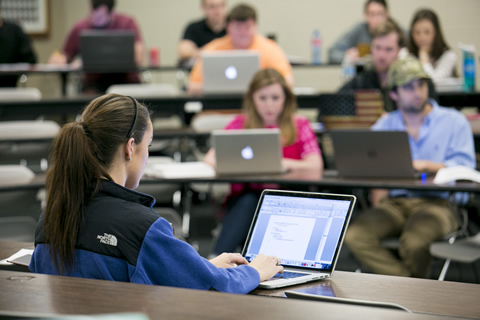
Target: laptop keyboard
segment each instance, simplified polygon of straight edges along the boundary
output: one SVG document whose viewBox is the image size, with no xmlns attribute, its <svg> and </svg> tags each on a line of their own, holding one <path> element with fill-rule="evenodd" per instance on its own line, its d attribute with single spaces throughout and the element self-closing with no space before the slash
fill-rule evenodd
<svg viewBox="0 0 480 320">
<path fill-rule="evenodd" d="M 310 274 L 295 272 L 284 271 L 283 273 L 278 273 L 273 276 L 272 279 L 290 279 L 299 277 L 308 275 Z"/>
</svg>

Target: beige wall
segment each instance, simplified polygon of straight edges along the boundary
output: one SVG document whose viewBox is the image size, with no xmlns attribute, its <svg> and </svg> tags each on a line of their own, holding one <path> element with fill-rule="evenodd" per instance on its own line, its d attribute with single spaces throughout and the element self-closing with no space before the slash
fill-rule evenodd
<svg viewBox="0 0 480 320">
<path fill-rule="evenodd" d="M 298 0 L 294 1 L 278 0 L 244 1 L 229 0 L 229 7 L 242 2 L 250 3 L 256 7 L 259 17 L 259 30 L 262 34 L 275 33 L 279 43 L 288 54 L 310 59 L 310 39 L 313 29 L 317 28 L 322 32 L 324 41 L 323 55 L 326 57 L 327 48 L 343 33 L 363 19 L 363 10 L 364 0 Z M 141 29 L 146 47 L 160 47 L 161 65 L 174 65 L 176 61 L 176 46 L 186 24 L 190 21 L 201 17 L 200 0 L 117 0 L 117 11 L 134 15 Z M 432 7 L 439 15 L 447 42 L 460 54 L 456 43 L 461 42 L 476 44 L 477 56 L 480 51 L 480 0 L 389 0 L 390 11 L 394 17 L 404 28 L 408 29 L 411 18 L 415 10 L 421 7 Z M 48 39 L 34 39 L 34 45 L 38 53 L 40 62 L 46 62 L 50 53 L 55 49 L 62 47 L 64 38 L 75 22 L 87 15 L 89 8 L 89 0 L 51 0 L 51 33 Z M 311 86 L 323 91 L 335 91 L 340 84 L 340 68 L 295 69 L 296 86 Z M 154 81 L 176 82 L 174 72 L 154 74 Z M 58 91 L 53 91 L 54 78 L 47 90 L 46 95 L 56 95 Z M 480 64 L 477 58 L 477 75 L 480 74 Z M 477 76 L 477 89 L 480 89 L 480 76 Z M 39 80 L 41 87 L 45 86 L 45 81 Z"/>
</svg>

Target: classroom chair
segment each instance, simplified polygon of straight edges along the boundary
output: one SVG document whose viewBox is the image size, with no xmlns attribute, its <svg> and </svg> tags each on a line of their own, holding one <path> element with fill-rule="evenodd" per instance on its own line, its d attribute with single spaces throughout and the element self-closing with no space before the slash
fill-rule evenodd
<svg viewBox="0 0 480 320">
<path fill-rule="evenodd" d="M 0 192 L 0 239 L 4 240 L 33 242 L 34 238 L 35 230 L 41 210 L 41 199 L 39 199 L 39 189 L 30 188 L 20 189 L 13 189 L 13 187 L 24 185 L 30 183 L 35 176 L 34 172 L 24 166 L 18 165 L 0 165 L 0 187 L 4 190 Z M 12 187 L 9 191 L 8 187 Z"/>
<path fill-rule="evenodd" d="M 25 121 L 0 121 L 0 164 L 21 164 L 27 166 L 35 172 L 45 171 L 49 165 L 47 161 L 50 147 L 53 140 L 61 128 L 55 121 L 31 120 Z"/>
<path fill-rule="evenodd" d="M 42 99 L 42 95 L 39 89 L 31 87 L 16 87 L 12 88 L 0 88 L 0 101 L 37 101 Z"/>
</svg>

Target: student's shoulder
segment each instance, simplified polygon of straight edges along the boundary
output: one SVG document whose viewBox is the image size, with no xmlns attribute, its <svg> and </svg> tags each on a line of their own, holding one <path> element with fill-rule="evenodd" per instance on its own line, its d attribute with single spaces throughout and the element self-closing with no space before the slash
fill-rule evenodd
<svg viewBox="0 0 480 320">
<path fill-rule="evenodd" d="M 441 106 L 437 106 L 436 112 L 438 116 L 446 120 L 453 121 L 463 122 L 467 122 L 467 119 L 465 115 L 458 110 L 454 109 L 456 108 Z"/>
<path fill-rule="evenodd" d="M 186 28 L 190 30 L 197 30 L 197 29 L 205 27 L 206 24 L 205 19 L 199 19 L 201 20 L 196 20 L 192 21 L 188 24 Z"/>
</svg>

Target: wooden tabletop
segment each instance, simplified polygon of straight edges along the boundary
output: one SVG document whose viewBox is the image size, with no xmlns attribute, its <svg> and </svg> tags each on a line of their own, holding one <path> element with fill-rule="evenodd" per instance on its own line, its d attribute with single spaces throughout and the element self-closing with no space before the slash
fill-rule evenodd
<svg viewBox="0 0 480 320">
<path fill-rule="evenodd" d="M 285 297 L 284 290 L 296 291 L 314 294 L 332 295 L 337 297 L 372 301 L 397 303 L 415 312 L 447 315 L 452 316 L 472 318 L 480 318 L 480 285 L 474 284 L 445 281 L 390 276 L 360 273 L 336 271 L 331 279 L 318 282 L 275 290 L 255 290 L 253 294 L 269 296 Z"/>
<path fill-rule="evenodd" d="M 149 286 L 63 277 L 57 277 L 5 270 L 0 272 L 0 310 L 19 311 L 36 311 L 46 313 L 89 313 L 140 311 L 146 312 L 151 316 L 159 312 L 153 319 L 165 314 L 160 310 L 167 305 L 172 317 L 164 317 L 170 319 L 194 316 L 190 313 L 197 311 L 210 319 L 225 317 L 229 314 L 256 314 L 268 316 L 267 307 L 275 309 L 272 316 L 281 319 L 309 317 L 313 314 L 320 314 L 314 307 L 321 305 L 321 315 L 325 313 L 324 302 L 293 301 L 292 308 L 299 308 L 297 314 L 288 308 L 292 299 L 267 299 L 258 296 L 285 297 L 284 290 L 299 291 L 317 294 L 325 294 L 345 298 L 394 303 L 399 304 L 416 313 L 441 315 L 449 317 L 480 318 L 480 305 L 478 301 L 480 294 L 480 285 L 453 282 L 388 276 L 336 271 L 331 279 L 277 290 L 255 290 L 248 297 L 210 292 L 176 289 L 158 286 Z M 22 248 L 32 249 L 33 243 L 0 241 L 0 259 L 6 258 Z M 328 305 L 332 310 L 331 315 L 339 315 L 328 319 L 340 319 L 352 317 L 349 307 L 342 305 L 339 313 L 338 307 Z M 174 303 L 175 299 L 189 302 L 188 304 Z M 379 318 L 386 318 L 387 314 L 378 314 Z M 76 302 L 87 305 L 80 308 Z M 377 310 L 366 318 L 372 318 Z M 307 303 L 308 307 L 304 309 L 303 303 Z M 184 311 L 182 306 L 189 306 Z M 228 306 L 235 307 L 229 311 Z M 190 310 L 190 305 L 196 306 Z M 355 307 L 369 309 L 365 307 Z"/>
<path fill-rule="evenodd" d="M 416 314 L 379 308 L 352 306 L 320 302 L 303 301 L 292 299 L 278 299 L 247 295 L 237 295 L 208 291 L 192 290 L 158 286 L 143 285 L 128 283 L 55 276 L 9 271 L 0 271 L 0 317 L 3 312 L 25 312 L 39 314 L 93 314 L 131 312 L 141 312 L 153 319 L 275 319 L 380 319 L 446 319 L 446 317 L 435 315 Z"/>
</svg>

